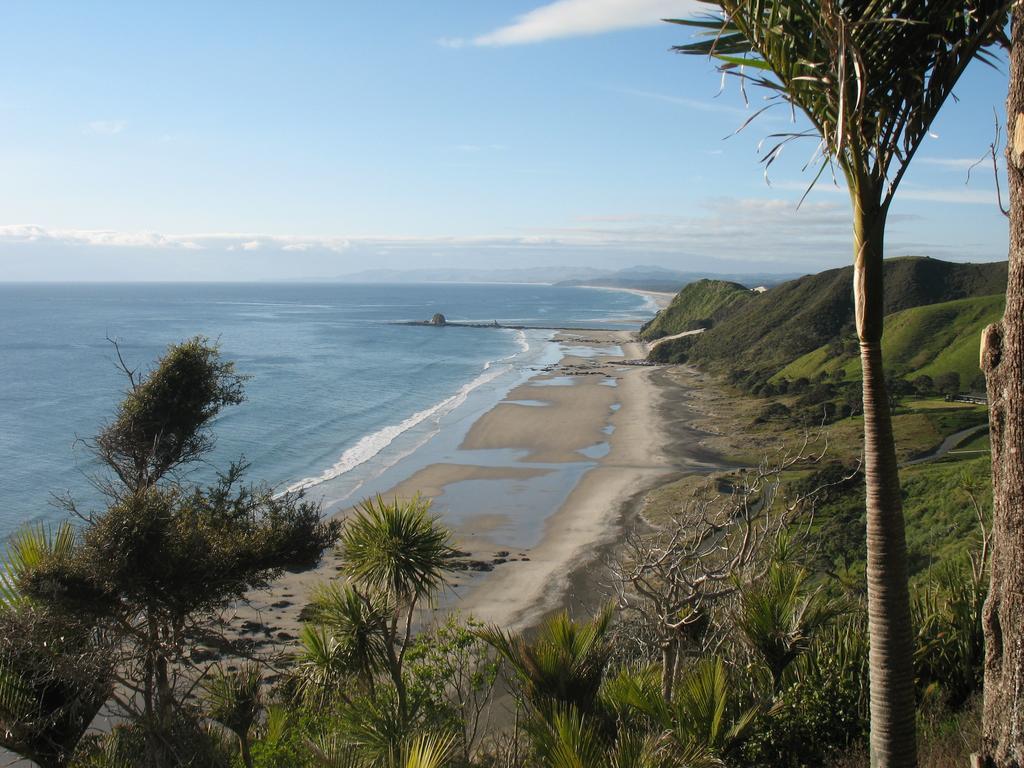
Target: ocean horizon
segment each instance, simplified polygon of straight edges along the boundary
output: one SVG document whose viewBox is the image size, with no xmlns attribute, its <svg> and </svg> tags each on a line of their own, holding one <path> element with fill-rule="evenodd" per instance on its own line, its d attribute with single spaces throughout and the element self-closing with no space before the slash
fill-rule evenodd
<svg viewBox="0 0 1024 768">
<path fill-rule="evenodd" d="M 287 283 L 0 283 L 0 433 L 0 539 L 27 523 L 52 523 L 68 514 L 53 503 L 56 495 L 71 495 L 85 512 L 101 510 L 103 499 L 90 481 L 100 470 L 86 443 L 112 417 L 128 382 L 116 364 L 115 340 L 128 366 L 145 372 L 169 345 L 199 334 L 219 341 L 224 359 L 235 360 L 239 372 L 249 375 L 245 403 L 225 410 L 213 426 L 217 444 L 207 463 L 192 468 L 187 479 L 209 483 L 234 460 L 249 462 L 248 481 L 263 481 L 281 491 L 303 489 L 330 512 L 390 483 L 404 464 L 423 465 L 430 444 L 446 433 L 448 442 L 532 373 L 559 360 L 564 348 L 553 340 L 552 327 L 636 329 L 656 309 L 646 297 L 625 291 L 533 284 L 369 284 Z M 427 319 L 440 311 L 449 321 L 545 327 L 525 330 L 397 325 Z"/>
</svg>

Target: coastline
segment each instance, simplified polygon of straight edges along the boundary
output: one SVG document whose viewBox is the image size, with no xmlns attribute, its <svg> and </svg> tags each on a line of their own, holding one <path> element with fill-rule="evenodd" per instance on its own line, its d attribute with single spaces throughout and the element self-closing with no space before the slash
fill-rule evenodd
<svg viewBox="0 0 1024 768">
<path fill-rule="evenodd" d="M 672 292 L 658 291 L 652 291 L 620 287 L 589 285 L 580 285 L 579 287 L 597 290 L 602 290 L 624 292 L 644 297 L 646 298 L 659 310 L 666 308 L 671 302 L 677 294 Z"/>
<path fill-rule="evenodd" d="M 636 509 L 647 491 L 674 478 L 687 468 L 687 456 L 667 429 L 663 405 L 666 380 L 656 375 L 658 368 L 621 365 L 624 360 L 645 357 L 646 347 L 631 331 L 562 331 L 554 339 L 562 348 L 561 360 L 532 375 L 472 422 L 456 452 L 418 470 L 380 494 L 385 498 L 407 498 L 417 493 L 432 500 L 434 510 L 452 530 L 460 554 L 460 567 L 438 609 L 473 615 L 481 620 L 520 629 L 535 625 L 543 616 L 593 593 L 592 574 L 582 573 L 619 539 L 629 510 Z M 230 635 L 264 645 L 293 645 L 301 628 L 303 610 L 319 585 L 336 576 L 340 565 L 336 552 L 328 552 L 316 569 L 285 575 L 229 612 Z M 645 295 L 663 305 L 666 297 Z M 351 512 L 351 506 L 336 514 L 343 517 Z"/>
<path fill-rule="evenodd" d="M 538 452 L 552 450 L 552 442 L 577 445 L 590 439 L 583 422 L 593 419 L 602 405 L 584 405 L 596 389 L 611 389 L 618 408 L 607 417 L 607 425 L 615 429 L 608 438 L 608 453 L 583 475 L 563 503 L 546 519 L 541 540 L 530 552 L 530 560 L 493 577 L 482 579 L 455 602 L 455 607 L 482 620 L 520 629 L 536 624 L 546 613 L 564 607 L 570 591 L 572 574 L 581 564 L 592 562 L 601 548 L 617 536 L 624 504 L 677 471 L 666 451 L 667 441 L 658 417 L 659 393 L 648 368 L 629 368 L 616 365 L 617 361 L 643 356 L 642 344 L 619 337 L 623 356 L 601 355 L 595 362 L 596 369 L 615 379 L 614 389 L 592 381 L 574 383 L 558 406 L 566 410 L 585 409 L 588 413 L 576 416 L 581 423 L 576 429 L 552 416 L 552 426 L 533 447 Z M 539 376 L 524 385 L 525 394 L 542 386 Z M 565 357 L 561 366 L 579 365 L 578 358 Z M 516 417 L 504 405 L 509 420 Z M 513 441 L 522 430 L 512 432 Z M 497 420 L 495 411 L 488 415 Z"/>
</svg>

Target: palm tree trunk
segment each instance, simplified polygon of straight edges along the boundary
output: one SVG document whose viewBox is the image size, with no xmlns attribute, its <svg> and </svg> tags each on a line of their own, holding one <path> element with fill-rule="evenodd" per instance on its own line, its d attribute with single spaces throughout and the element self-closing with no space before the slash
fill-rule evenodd
<svg viewBox="0 0 1024 768">
<path fill-rule="evenodd" d="M 246 768 L 253 768 L 253 759 L 251 754 L 251 750 L 249 742 L 248 734 L 239 734 L 240 751 L 243 764 Z"/>
<path fill-rule="evenodd" d="M 990 590 L 985 606 L 983 623 L 986 651 L 984 677 L 983 764 L 999 768 L 1024 767 L 1024 569 L 1021 564 L 1024 560 L 1024 10 L 1020 2 L 1014 4 L 1011 31 L 1012 42 L 1007 110 L 1008 143 L 1006 151 L 1010 206 L 1009 272 L 1005 313 L 1000 322 L 985 329 L 982 339 L 982 367 L 986 375 L 989 406 L 993 496 L 993 541 Z"/>
<path fill-rule="evenodd" d="M 883 291 L 883 251 L 886 210 L 878 205 L 879 196 L 872 188 L 854 196 L 854 220 L 855 250 L 854 293 L 863 378 L 864 443 L 864 468 L 866 487 L 868 612 L 870 644 L 871 765 L 875 768 L 915 768 L 917 764 L 913 654 L 905 533 L 894 439 L 883 368 L 881 344 L 884 312 Z"/>
</svg>

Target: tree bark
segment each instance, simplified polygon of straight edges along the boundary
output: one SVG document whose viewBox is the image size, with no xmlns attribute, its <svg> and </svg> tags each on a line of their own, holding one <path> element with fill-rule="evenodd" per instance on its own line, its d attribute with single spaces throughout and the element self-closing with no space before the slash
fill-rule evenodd
<svg viewBox="0 0 1024 768">
<path fill-rule="evenodd" d="M 870 641 L 869 665 L 871 730 L 871 765 L 875 768 L 915 768 L 917 764 L 913 651 L 904 521 L 892 425 L 883 367 L 881 344 L 884 312 L 883 295 L 883 251 L 886 210 L 879 206 L 877 190 L 865 189 L 854 195 L 854 296 L 863 375 L 864 467 L 866 488 L 868 617 Z"/>
<path fill-rule="evenodd" d="M 984 764 L 999 768 L 1024 767 L 1024 8 L 1019 1 L 1014 5 L 1011 26 L 1012 41 L 1007 106 L 1007 145 L 1006 152 L 1010 211 L 1009 268 L 1005 313 L 1001 321 L 986 328 L 982 335 L 981 362 L 987 381 L 991 445 L 993 498 L 993 541 L 990 591 L 984 608 L 985 659 L 984 682 L 983 741 Z"/>
<path fill-rule="evenodd" d="M 662 657 L 663 663 L 661 684 L 663 697 L 666 703 L 671 703 L 672 699 L 677 667 L 678 643 L 678 639 L 674 637 L 670 637 L 665 639 L 662 643 Z"/>
</svg>

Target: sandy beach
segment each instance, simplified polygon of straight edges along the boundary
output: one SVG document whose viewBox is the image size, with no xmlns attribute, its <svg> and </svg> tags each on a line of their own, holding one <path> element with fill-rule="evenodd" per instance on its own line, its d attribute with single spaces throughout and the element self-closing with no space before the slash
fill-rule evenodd
<svg viewBox="0 0 1024 768">
<path fill-rule="evenodd" d="M 519 629 L 536 623 L 543 615 L 571 603 L 571 577 L 576 567 L 593 561 L 602 547 L 620 537 L 625 505 L 637 495 L 678 471 L 664 451 L 667 441 L 658 413 L 659 391 L 651 379 L 652 368 L 615 365 L 619 360 L 643 358 L 644 349 L 626 335 L 610 335 L 608 342 L 619 342 L 624 356 L 602 355 L 591 361 L 590 373 L 581 375 L 570 387 L 544 386 L 545 377 L 537 377 L 510 394 L 509 398 L 546 398 L 549 407 L 534 409 L 535 418 L 525 419 L 508 404 L 501 404 L 474 425 L 466 440 L 471 446 L 524 447 L 550 462 L 573 460 L 572 454 L 598 439 L 603 428 L 611 427 L 607 454 L 585 473 L 564 502 L 545 522 L 542 541 L 529 552 L 530 560 L 479 581 L 458 602 L 459 609 L 483 620 Z M 579 359 L 568 357 L 560 363 L 563 368 L 581 364 Z"/>
<path fill-rule="evenodd" d="M 565 351 L 561 360 L 518 386 L 470 426 L 453 459 L 430 464 L 381 494 L 386 498 L 406 498 L 418 493 L 431 499 L 435 510 L 452 529 L 462 570 L 457 571 L 439 607 L 512 628 L 530 627 L 554 609 L 594 604 L 599 579 L 593 566 L 607 548 L 614 546 L 638 512 L 645 492 L 681 474 L 707 466 L 695 440 L 680 439 L 678 420 L 671 418 L 666 398 L 672 388 L 658 367 L 624 364 L 644 358 L 647 347 L 628 331 L 565 331 L 555 337 Z M 331 551 L 314 570 L 283 575 L 266 591 L 251 595 L 249 605 L 239 606 L 230 617 L 235 632 L 260 644 L 292 644 L 302 624 L 300 614 L 319 584 L 337 577 L 338 557 Z"/>
</svg>

